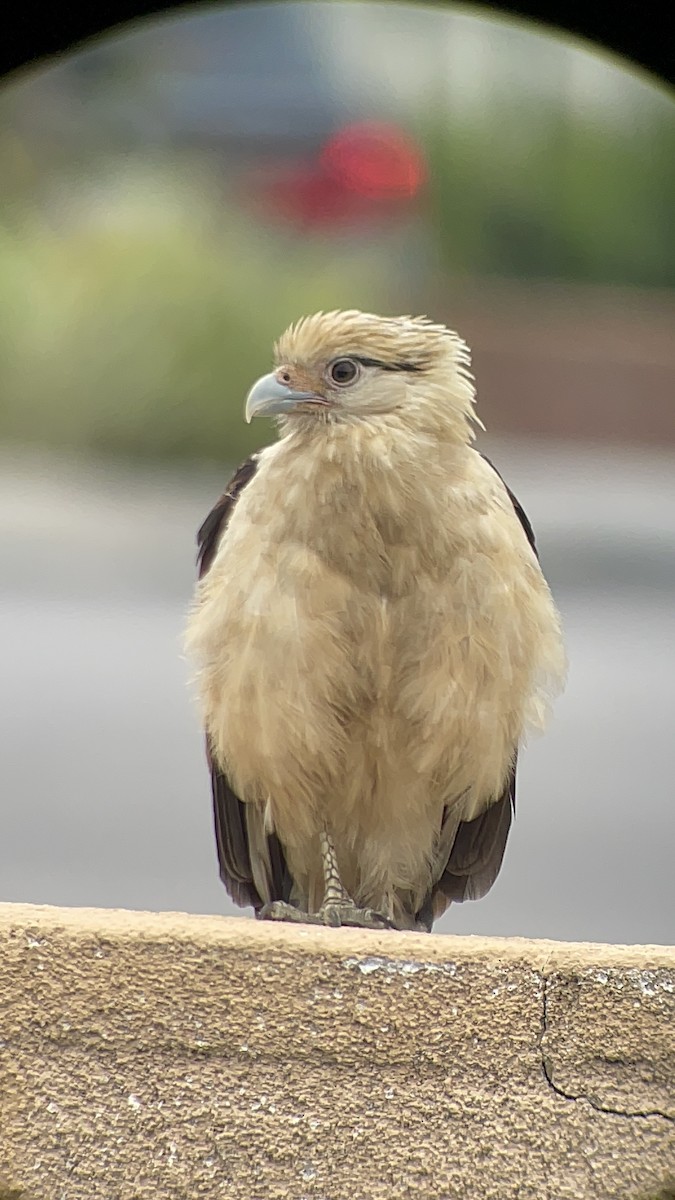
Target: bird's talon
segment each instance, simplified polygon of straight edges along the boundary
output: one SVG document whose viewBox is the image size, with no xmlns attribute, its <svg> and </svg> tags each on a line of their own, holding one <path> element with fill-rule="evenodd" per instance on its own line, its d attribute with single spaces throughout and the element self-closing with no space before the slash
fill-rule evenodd
<svg viewBox="0 0 675 1200">
<path fill-rule="evenodd" d="M 368 909 L 365 910 L 368 917 L 370 919 L 375 923 L 379 923 L 381 928 L 395 929 L 396 927 L 394 922 L 382 914 L 374 910 Z"/>
<path fill-rule="evenodd" d="M 274 901 L 264 906 L 256 912 L 257 919 L 297 923 L 324 925 L 333 928 L 347 926 L 377 930 L 397 928 L 395 923 L 381 913 L 369 908 L 361 908 L 351 903 L 333 903 L 321 907 L 318 912 L 310 914 L 283 901 Z"/>
<path fill-rule="evenodd" d="M 322 906 L 317 915 L 322 919 L 323 923 L 331 927 L 348 926 L 378 930 L 389 928 L 396 928 L 395 924 L 382 914 L 370 908 L 360 908 L 354 904 L 347 902 L 341 904 L 333 904 Z"/>
<path fill-rule="evenodd" d="M 330 905 L 322 907 L 320 914 L 325 924 L 335 928 L 340 927 L 342 923 L 340 909 L 338 905 Z"/>
<path fill-rule="evenodd" d="M 301 923 L 319 923 L 316 916 L 282 901 L 274 901 L 265 905 L 256 912 L 257 919 Z"/>
</svg>

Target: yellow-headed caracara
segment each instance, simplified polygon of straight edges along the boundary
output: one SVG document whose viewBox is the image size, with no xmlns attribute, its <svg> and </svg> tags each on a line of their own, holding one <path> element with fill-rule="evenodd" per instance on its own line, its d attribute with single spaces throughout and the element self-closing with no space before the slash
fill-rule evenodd
<svg viewBox="0 0 675 1200">
<path fill-rule="evenodd" d="M 275 414 L 282 436 L 242 465 L 198 533 L 200 577 L 186 644 L 196 666 L 209 755 L 221 877 L 236 904 L 253 905 L 259 917 L 341 925 L 428 929 L 452 901 L 480 898 L 499 873 L 514 808 L 517 751 L 527 727 L 542 727 L 549 697 L 562 686 L 565 665 L 558 615 L 538 563 L 531 524 L 491 464 L 473 448 L 474 398 L 467 347 L 453 332 L 424 318 L 387 318 L 351 311 L 307 316 L 285 332 L 275 347 L 275 370 L 255 383 L 246 400 L 246 417 Z"/>
</svg>

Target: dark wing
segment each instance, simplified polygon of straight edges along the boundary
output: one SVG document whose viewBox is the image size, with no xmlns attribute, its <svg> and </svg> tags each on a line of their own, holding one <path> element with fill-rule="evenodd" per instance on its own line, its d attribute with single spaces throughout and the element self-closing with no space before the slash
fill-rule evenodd
<svg viewBox="0 0 675 1200">
<path fill-rule="evenodd" d="M 418 918 L 429 925 L 453 902 L 480 898 L 488 892 L 499 874 L 515 809 L 516 793 L 516 756 L 501 797 L 484 812 L 471 821 L 459 823 L 445 868 Z M 538 557 L 533 528 L 522 506 L 489 459 L 482 455 L 504 484 L 531 548 Z M 450 819 L 450 813 L 446 813 L 446 820 Z"/>
<path fill-rule="evenodd" d="M 498 470 L 487 456 L 483 454 L 481 456 L 484 460 L 498 476 L 506 490 L 529 543 L 538 559 L 538 555 L 534 531 L 530 521 L 523 508 L 517 498 L 508 486 Z"/>
<path fill-rule="evenodd" d="M 197 534 L 198 553 L 197 557 L 198 575 L 200 580 L 211 567 L 222 534 L 229 520 L 239 495 L 257 471 L 258 455 L 254 454 L 238 467 L 228 484 L 224 492 L 202 524 Z"/>
<path fill-rule="evenodd" d="M 258 805 L 241 803 L 231 788 L 226 776 L 214 762 L 207 743 L 207 755 L 211 773 L 215 834 L 221 880 L 233 901 L 241 907 L 252 906 L 256 911 L 264 904 L 274 900 L 290 900 L 292 881 L 285 859 L 282 846 L 276 834 L 265 831 L 264 813 Z"/>
<path fill-rule="evenodd" d="M 241 906 L 252 905 L 256 910 L 272 899 L 288 900 L 292 884 L 281 845 L 275 834 L 267 833 L 264 826 L 264 814 L 257 805 L 242 803 L 231 788 L 226 776 L 215 762 L 207 739 L 206 753 L 211 775 L 215 832 L 221 879 L 234 902 Z M 199 579 L 208 572 L 214 560 L 220 540 L 240 495 L 257 470 L 258 456 L 254 454 L 238 468 L 223 494 L 205 520 L 197 533 Z"/>
<path fill-rule="evenodd" d="M 472 821 L 459 821 L 447 863 L 418 918 L 429 926 L 454 902 L 479 899 L 489 891 L 499 874 L 515 807 L 515 785 L 516 767 L 514 761 L 502 797 Z M 451 819 L 451 812 L 446 812 L 446 821 Z"/>
</svg>

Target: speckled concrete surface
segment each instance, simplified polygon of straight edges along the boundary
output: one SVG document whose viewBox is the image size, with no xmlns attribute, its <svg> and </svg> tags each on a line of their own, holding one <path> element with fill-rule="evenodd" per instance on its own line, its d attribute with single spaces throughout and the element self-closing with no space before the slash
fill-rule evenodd
<svg viewBox="0 0 675 1200">
<path fill-rule="evenodd" d="M 0 1199 L 43 1200 L 361 1200 L 417 1197 L 432 1200 L 622 1200 L 657 1196 L 675 1174 L 675 948 L 619 947 L 287 927 L 224 918 L 0 905 L 1 1120 L 0 1131 Z"/>
</svg>

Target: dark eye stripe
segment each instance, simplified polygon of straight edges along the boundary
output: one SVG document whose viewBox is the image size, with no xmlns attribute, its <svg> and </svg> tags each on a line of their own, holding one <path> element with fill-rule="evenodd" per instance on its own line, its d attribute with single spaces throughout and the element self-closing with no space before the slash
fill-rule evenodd
<svg viewBox="0 0 675 1200">
<path fill-rule="evenodd" d="M 364 367 L 375 367 L 385 371 L 396 372 L 420 372 L 424 368 L 420 365 L 412 362 L 387 362 L 373 358 L 358 356 L 351 356 Z"/>
</svg>

